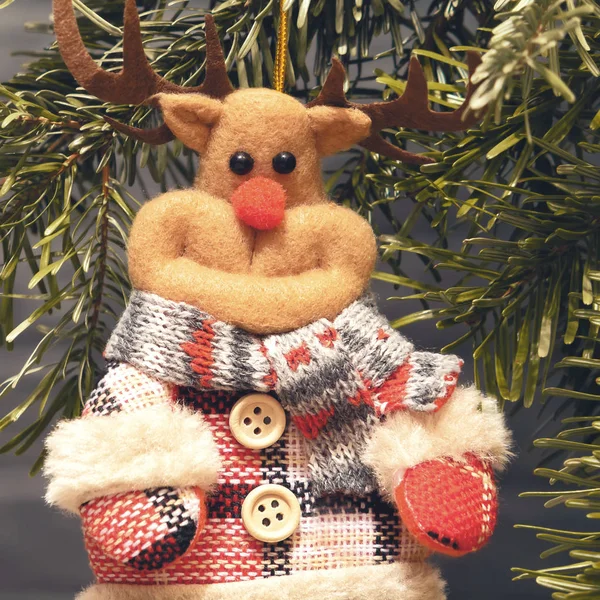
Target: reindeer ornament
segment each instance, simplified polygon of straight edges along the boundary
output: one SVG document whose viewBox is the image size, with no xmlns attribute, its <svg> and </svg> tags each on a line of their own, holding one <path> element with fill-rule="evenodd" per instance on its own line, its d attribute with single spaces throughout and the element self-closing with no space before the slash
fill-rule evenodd
<svg viewBox="0 0 600 600">
<path fill-rule="evenodd" d="M 135 1 L 125 1 L 124 70 L 118 74 L 102 71 L 89 56 L 79 34 L 71 0 L 54 0 L 55 28 L 64 61 L 82 86 L 103 100 L 119 103 L 150 102 L 161 109 L 165 124 L 155 130 L 139 130 L 111 121 L 116 129 L 153 144 L 177 138 L 202 156 L 194 188 L 167 193 L 144 205 L 133 224 L 128 252 L 134 292 L 106 348 L 107 372 L 87 402 L 81 419 L 59 424 L 47 441 L 48 502 L 80 516 L 96 583 L 77 597 L 81 600 L 305 600 L 319 598 L 342 600 L 436 600 L 444 598 L 443 581 L 424 560 L 432 551 L 457 556 L 479 549 L 490 537 L 496 521 L 497 500 L 493 472 L 507 461 L 509 435 L 494 402 L 471 387 L 456 387 L 462 362 L 456 357 L 420 351 L 387 324 L 367 290 L 376 255 L 374 235 L 365 220 L 326 199 L 318 159 L 358 144 L 404 161 L 427 162 L 425 158 L 402 151 L 382 139 L 377 132 L 389 125 L 457 131 L 473 122 L 464 107 L 450 114 L 429 111 L 425 78 L 417 60 L 412 60 L 406 94 L 392 102 L 366 105 L 349 104 L 342 92 L 344 68 L 336 61 L 319 97 L 307 106 L 281 93 L 266 89 L 231 89 L 213 19 L 206 17 L 207 70 L 205 82 L 197 88 L 183 89 L 155 75 L 144 56 Z"/>
</svg>

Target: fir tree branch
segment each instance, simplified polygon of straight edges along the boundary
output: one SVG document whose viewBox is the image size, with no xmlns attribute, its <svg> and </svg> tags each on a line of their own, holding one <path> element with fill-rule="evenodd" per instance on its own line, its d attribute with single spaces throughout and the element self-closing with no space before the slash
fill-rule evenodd
<svg viewBox="0 0 600 600">
<path fill-rule="evenodd" d="M 590 0 L 543 1 L 509 0 L 493 3 L 487 0 L 431 0 L 423 12 L 394 0 L 366 3 L 349 0 L 297 0 L 288 2 L 291 18 L 289 91 L 299 96 L 315 93 L 304 88 L 311 74 L 321 79 L 334 53 L 358 67 L 359 77 L 348 84 L 351 97 L 373 99 L 373 77 L 386 87 L 385 98 L 404 90 L 408 52 L 418 50 L 429 81 L 431 99 L 439 108 L 456 106 L 464 96 L 466 67 L 461 61 L 465 48 L 479 48 L 484 54 L 478 103 L 494 107 L 485 123 L 461 135 L 396 130 L 386 133 L 396 144 L 426 150 L 435 162 L 418 170 L 366 152 L 350 152 L 344 166 L 331 176 L 328 188 L 334 197 L 376 223 L 387 219 L 387 235 L 379 237 L 386 270 L 374 275 L 406 293 L 423 304 L 422 310 L 397 320 L 395 326 L 428 319 L 457 333 L 445 350 L 472 343 L 478 384 L 501 402 L 553 407 L 555 416 L 568 409 L 575 414 L 535 443 L 550 454 L 539 475 L 555 485 L 534 493 L 550 499 L 546 506 L 582 510 L 596 519 L 597 485 L 598 330 L 600 323 L 600 182 L 596 166 L 600 145 L 598 5 Z M 0 398 L 19 392 L 24 377 L 37 381 L 33 392 L 0 420 L 1 431 L 30 413 L 37 417 L 2 446 L 0 452 L 25 452 L 54 419 L 76 417 L 102 367 L 99 353 L 130 288 L 122 254 L 137 202 L 127 191 L 150 175 L 164 187 L 191 183 L 194 163 L 179 143 L 157 150 L 113 133 L 102 117 L 107 114 L 133 126 L 148 126 L 155 118 L 148 108 L 105 105 L 78 89 L 54 48 L 33 55 L 26 71 L 0 88 L 0 235 L 5 261 L 0 274 L 0 341 L 8 351 L 26 329 L 37 325 L 38 343 L 23 367 L 0 387 Z M 145 45 L 157 71 L 180 84 L 201 81 L 204 56 L 203 11 L 178 0 L 170 9 L 164 1 L 139 0 Z M 239 85 L 271 84 L 278 2 L 233 0 L 213 6 L 223 38 L 233 81 Z M 541 555 L 570 554 L 563 567 L 519 572 L 555 590 L 554 598 L 574 600 L 598 596 L 597 531 L 583 527 L 581 532 L 537 532 L 552 547 Z M 120 69 L 122 0 L 88 0 L 86 14 L 79 19 L 86 45 L 106 68 Z M 393 72 L 375 71 L 369 60 L 369 44 L 378 35 L 387 35 Z M 33 309 L 24 323 L 14 324 L 14 302 L 32 302 Z M 405 262 L 410 254 L 422 261 L 424 273 L 410 277 Z M 30 270 L 29 290 L 16 289 L 17 273 Z M 441 285 L 443 269 L 459 275 L 453 286 Z M 423 225 L 438 236 L 433 244 L 420 239 Z M 307 64 L 309 46 L 316 48 L 315 65 Z M 57 349 L 58 360 L 48 360 L 50 349 Z"/>
<path fill-rule="evenodd" d="M 364 157 L 351 167 L 362 170 L 369 160 L 368 176 L 346 189 L 340 183 L 334 190 L 346 197 L 357 194 L 362 211 L 381 210 L 385 201 L 395 234 L 381 236 L 382 256 L 390 269 L 375 276 L 412 292 L 396 299 L 421 300 L 423 309 L 395 321 L 397 327 L 432 318 L 440 329 L 456 328 L 455 340 L 443 350 L 452 351 L 470 340 L 476 364 L 476 383 L 503 403 L 541 404 L 544 411 L 551 404 L 556 416 L 570 410 L 581 426 L 562 429 L 534 442 L 548 453 L 543 464 L 558 464 L 555 469 L 539 468 L 535 473 L 548 479 L 554 490 L 538 492 L 551 499 L 545 504 L 585 510 L 588 518 L 597 518 L 597 433 L 600 392 L 598 339 L 600 295 L 600 212 L 597 164 L 600 141 L 597 136 L 600 85 L 595 73 L 600 49 L 591 34 L 599 29 L 596 8 L 573 15 L 574 3 L 532 3 L 525 1 L 511 4 L 512 12 L 502 16 L 513 28 L 520 18 L 531 26 L 530 45 L 519 46 L 520 37 L 493 30 L 489 51 L 485 54 L 479 99 L 491 100 L 496 119 L 468 132 L 465 137 L 416 135 L 412 132 L 397 132 L 396 141 L 410 141 L 430 150 L 437 163 L 414 170 L 402 167 L 407 177 L 401 180 L 398 166 L 380 157 Z M 598 597 L 597 535 L 593 531 L 537 534 L 553 546 L 540 556 L 570 555 L 563 567 L 537 570 L 518 569 L 519 579 L 533 578 L 542 586 L 555 590 L 553 598 L 570 599 Z M 437 64 L 433 54 L 430 89 L 433 94 L 437 84 L 457 80 L 441 47 Z M 419 256 L 427 270 L 422 278 L 409 277 L 402 267 L 407 253 Z M 424 221 L 439 234 L 434 244 L 419 241 L 418 232 Z M 442 269 L 461 275 L 451 288 L 439 284 Z M 379 80 L 400 92 L 404 83 L 382 74 Z M 398 219 L 395 207 L 399 199 L 414 206 Z M 509 61 L 493 48 L 501 48 L 504 40 Z M 449 98 L 440 86 L 440 103 Z M 463 38 L 460 48 L 476 44 Z M 562 97 L 574 101 L 566 106 Z"/>
</svg>

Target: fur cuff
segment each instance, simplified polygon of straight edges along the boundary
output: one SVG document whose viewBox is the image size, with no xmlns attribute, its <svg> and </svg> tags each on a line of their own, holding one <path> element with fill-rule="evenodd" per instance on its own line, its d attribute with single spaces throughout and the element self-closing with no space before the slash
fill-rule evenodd
<svg viewBox="0 0 600 600">
<path fill-rule="evenodd" d="M 196 486 L 206 490 L 216 483 L 220 462 L 219 454 L 211 432 L 201 415 L 187 410 L 170 406 L 157 406 L 131 413 L 118 413 L 107 416 L 92 416 L 59 423 L 46 442 L 47 456 L 44 475 L 50 480 L 46 496 L 48 503 L 78 514 L 81 504 L 94 498 L 115 493 L 167 486 L 178 487 Z"/>
<path fill-rule="evenodd" d="M 468 452 L 490 461 L 495 469 L 502 469 L 510 458 L 511 435 L 505 424 L 503 414 L 498 410 L 495 400 L 484 396 L 475 387 L 458 388 L 446 405 L 437 412 L 428 414 L 405 411 L 394 413 L 376 429 L 366 449 L 364 459 L 375 471 L 382 490 L 389 495 L 393 494 L 395 473 L 400 469 L 407 469 L 419 463 L 440 457 L 449 457 L 459 460 Z"/>
<path fill-rule="evenodd" d="M 313 600 L 317 599 L 332 600 L 445 600 L 444 583 L 436 569 L 425 563 L 397 562 L 390 564 L 299 572 L 289 575 L 226 583 L 161 585 L 160 572 L 156 573 L 157 585 L 97 584 L 77 596 L 75 600 Z"/>
</svg>

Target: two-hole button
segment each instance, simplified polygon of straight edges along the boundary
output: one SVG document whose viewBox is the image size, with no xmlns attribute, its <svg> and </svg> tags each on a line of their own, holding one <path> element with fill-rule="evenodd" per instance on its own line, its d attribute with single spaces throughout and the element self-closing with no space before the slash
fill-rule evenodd
<svg viewBox="0 0 600 600">
<path fill-rule="evenodd" d="M 261 393 L 252 393 L 241 398 L 232 408 L 229 419 L 230 430 L 237 441 L 245 447 L 252 449 L 263 449 L 271 446 L 279 440 L 285 431 L 286 423 L 286 415 L 278 401 L 270 395 Z"/>
</svg>

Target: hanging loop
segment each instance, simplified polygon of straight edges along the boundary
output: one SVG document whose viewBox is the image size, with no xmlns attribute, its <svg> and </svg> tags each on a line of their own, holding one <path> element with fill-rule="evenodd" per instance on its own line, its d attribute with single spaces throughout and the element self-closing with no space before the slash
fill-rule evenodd
<svg viewBox="0 0 600 600">
<path fill-rule="evenodd" d="M 288 44 L 289 26 L 288 13 L 284 8 L 285 0 L 280 0 L 279 21 L 274 72 L 273 84 L 275 91 L 284 92 L 286 75 L 287 61 Z"/>
</svg>

